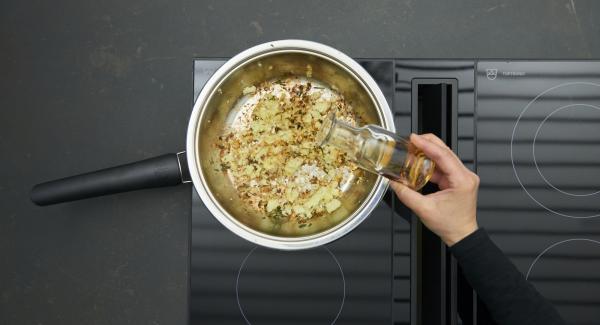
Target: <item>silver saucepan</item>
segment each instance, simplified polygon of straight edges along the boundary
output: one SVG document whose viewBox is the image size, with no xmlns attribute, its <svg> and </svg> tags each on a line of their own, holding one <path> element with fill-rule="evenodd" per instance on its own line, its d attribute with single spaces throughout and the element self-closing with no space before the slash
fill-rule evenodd
<svg viewBox="0 0 600 325">
<path fill-rule="evenodd" d="M 243 238 L 259 245 L 277 249 L 292 250 L 311 248 L 331 242 L 347 234 L 361 223 L 379 203 L 388 186 L 388 181 L 381 176 L 365 174 L 362 179 L 346 188 L 340 198 L 341 208 L 313 222 L 311 228 L 291 235 L 259 227 L 257 220 L 265 219 L 264 212 L 250 209 L 239 197 L 232 183 L 218 166 L 219 162 L 217 151 L 214 145 L 230 126 L 233 116 L 238 113 L 239 105 L 235 105 L 247 87 L 285 76 L 304 75 L 307 65 L 311 67 L 311 78 L 326 86 L 334 89 L 350 102 L 364 123 L 377 124 L 391 131 L 395 131 L 392 114 L 383 94 L 373 79 L 357 62 L 338 50 L 315 42 L 296 40 L 282 40 L 257 45 L 240 53 L 229 60 L 208 80 L 194 104 L 188 127 L 185 152 L 168 154 L 128 164 L 39 184 L 32 188 L 31 200 L 39 206 L 146 188 L 170 186 L 191 182 L 204 203 L 218 221 L 231 231 Z"/>
</svg>

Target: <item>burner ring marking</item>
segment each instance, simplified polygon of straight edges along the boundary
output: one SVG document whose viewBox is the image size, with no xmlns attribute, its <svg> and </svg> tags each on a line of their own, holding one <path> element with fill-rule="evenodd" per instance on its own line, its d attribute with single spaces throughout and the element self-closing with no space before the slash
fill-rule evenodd
<svg viewBox="0 0 600 325">
<path fill-rule="evenodd" d="M 568 242 L 577 241 L 589 242 L 594 243 L 600 245 L 600 241 L 598 241 L 586 238 L 573 238 L 571 239 L 563 240 L 555 243 L 551 245 L 542 251 L 534 260 L 530 266 L 525 277 L 527 281 L 533 268 L 540 258 L 548 251 L 553 248 L 557 246 Z"/>
<path fill-rule="evenodd" d="M 244 312 L 240 302 L 239 295 L 239 282 L 240 276 L 246 263 L 248 259 L 252 254 L 260 246 L 256 246 L 250 250 L 250 251 L 244 258 L 237 273 L 236 280 L 236 300 L 240 311 L 247 325 L 251 325 L 251 323 L 248 319 Z M 344 273 L 341 265 L 335 256 L 328 247 L 322 246 L 328 253 L 332 257 L 339 269 L 342 278 L 343 288 L 343 292 L 342 301 L 340 305 L 339 309 L 335 317 L 331 323 L 331 325 L 335 324 L 340 316 L 343 309 L 345 303 L 346 293 L 346 283 Z"/>
<path fill-rule="evenodd" d="M 514 140 L 516 132 L 519 122 L 525 113 L 532 104 L 539 98 L 549 92 L 555 89 L 566 86 L 577 85 L 588 85 L 600 87 L 600 84 L 588 82 L 569 82 L 554 86 L 544 91 L 539 94 L 528 103 L 519 115 L 515 123 L 511 137 L 510 148 L 511 163 L 512 165 L 513 171 L 518 182 L 523 189 L 530 198 L 540 206 L 548 211 L 561 216 L 574 219 L 585 219 L 599 217 L 600 213 L 594 215 L 584 216 L 573 216 L 562 213 L 554 210 L 546 206 L 537 200 L 527 189 L 523 184 L 517 172 L 514 160 L 514 154 L 513 150 Z"/>
<path fill-rule="evenodd" d="M 594 105 L 586 104 L 569 104 L 556 109 L 547 116 L 540 124 L 537 129 L 533 140 L 532 151 L 535 166 L 537 170 L 539 175 L 541 176 L 545 183 L 557 191 L 566 195 L 579 197 L 590 196 L 600 193 L 600 190 L 594 192 L 582 194 L 577 194 L 568 192 L 560 189 L 551 184 L 543 174 L 540 170 L 537 161 L 535 151 L 535 147 L 537 138 L 540 131 L 545 122 L 553 115 L 558 112 L 564 109 L 572 107 L 581 106 L 593 108 L 600 111 L 600 107 Z"/>
</svg>

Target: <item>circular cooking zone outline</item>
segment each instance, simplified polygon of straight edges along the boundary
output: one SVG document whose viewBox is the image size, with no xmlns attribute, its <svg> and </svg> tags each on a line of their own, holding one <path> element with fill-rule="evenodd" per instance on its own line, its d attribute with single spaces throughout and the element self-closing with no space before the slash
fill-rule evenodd
<svg viewBox="0 0 600 325">
<path fill-rule="evenodd" d="M 600 241 L 595 240 L 586 238 L 571 238 L 573 239 L 568 239 L 557 242 L 549 246 L 545 249 L 538 255 L 536 257 L 532 263 L 531 264 L 525 276 L 526 280 L 529 280 L 529 277 L 533 268 L 540 258 L 546 253 L 553 248 L 562 244 L 564 244 L 570 242 L 578 241 L 583 242 L 589 242 L 597 244 L 600 246 Z"/>
<path fill-rule="evenodd" d="M 256 246 L 250 250 L 250 251 L 244 258 L 237 273 L 236 280 L 236 286 L 235 290 L 236 296 L 236 300 L 241 314 L 245 321 L 248 325 L 252 325 L 245 312 L 240 301 L 240 295 L 239 291 L 240 277 L 244 269 L 249 258 L 260 246 Z M 345 303 L 346 293 L 346 283 L 344 273 L 341 265 L 331 250 L 324 246 L 322 247 L 334 261 L 339 271 L 341 278 L 343 286 L 342 287 L 342 297 L 340 305 L 338 310 L 330 324 L 332 325 L 336 323 L 343 309 Z M 288 252 L 283 252 L 286 254 L 291 254 Z"/>
<path fill-rule="evenodd" d="M 557 191 L 566 195 L 579 197 L 595 195 L 600 193 L 600 190 L 593 192 L 582 194 L 571 193 L 560 189 L 551 184 L 544 175 L 541 171 L 537 162 L 535 150 L 536 141 L 540 131 L 545 122 L 553 115 L 564 109 L 581 106 L 586 107 L 592 108 L 600 111 L 600 107 L 594 105 L 586 104 L 571 104 L 560 107 L 556 109 L 544 118 L 537 128 L 533 141 L 532 149 L 533 159 L 537 171 L 547 185 L 548 185 Z"/>
<path fill-rule="evenodd" d="M 600 84 L 588 82 L 567 82 L 549 88 L 539 94 L 528 103 L 521 112 L 518 117 L 513 128 L 513 131 L 511 136 L 510 149 L 511 162 L 514 174 L 519 184 L 530 198 L 540 206 L 548 211 L 561 216 L 574 219 L 583 219 L 600 217 L 600 213 L 584 216 L 576 216 L 565 214 L 548 207 L 537 199 L 527 189 L 519 176 L 515 163 L 515 157 L 513 148 L 515 139 L 515 135 L 521 119 L 530 107 L 533 104 L 541 97 L 554 90 L 562 87 L 578 85 L 585 85 L 598 87 L 600 93 Z M 549 183 L 537 167 L 537 163 L 535 159 L 534 145 L 532 145 L 532 153 L 534 157 L 534 161 L 539 174 L 544 180 L 544 181 L 554 189 L 563 194 L 567 194 Z M 573 104 L 571 105 L 592 106 L 596 107 L 597 106 L 584 104 Z M 598 194 L 600 191 L 590 194 L 591 195 Z M 570 197 L 584 197 L 580 195 Z M 532 143 L 535 144 L 535 137 Z"/>
</svg>

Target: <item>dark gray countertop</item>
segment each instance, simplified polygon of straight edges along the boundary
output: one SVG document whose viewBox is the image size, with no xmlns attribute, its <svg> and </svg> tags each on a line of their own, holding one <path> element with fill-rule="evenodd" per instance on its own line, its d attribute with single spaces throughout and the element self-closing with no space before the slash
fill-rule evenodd
<svg viewBox="0 0 600 325">
<path fill-rule="evenodd" d="M 0 247 L 4 262 L 0 268 L 0 324 L 186 324 L 188 227 L 191 205 L 190 186 L 130 193 L 43 208 L 35 207 L 28 200 L 28 191 L 35 182 L 132 161 L 182 149 L 189 110 L 192 103 L 192 58 L 197 57 L 226 57 L 257 43 L 281 38 L 301 38 L 324 42 L 357 57 L 446 58 L 600 58 L 600 2 L 592 0 L 480 1 L 254 1 L 250 4 L 237 1 L 142 0 L 124 1 L 10 1 L 0 3 Z"/>
</svg>

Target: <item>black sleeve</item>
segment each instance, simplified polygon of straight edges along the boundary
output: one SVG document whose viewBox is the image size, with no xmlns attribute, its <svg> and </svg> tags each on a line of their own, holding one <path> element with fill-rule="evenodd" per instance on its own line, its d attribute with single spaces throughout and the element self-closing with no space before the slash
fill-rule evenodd
<svg viewBox="0 0 600 325">
<path fill-rule="evenodd" d="M 527 281 L 524 277 L 495 244 L 491 240 L 484 229 L 481 228 L 451 247 L 450 250 L 457 260 L 466 279 L 486 306 L 493 320 L 499 325 L 541 324 L 545 325 L 566 324 L 553 305 L 540 295 L 533 285 Z"/>
</svg>

